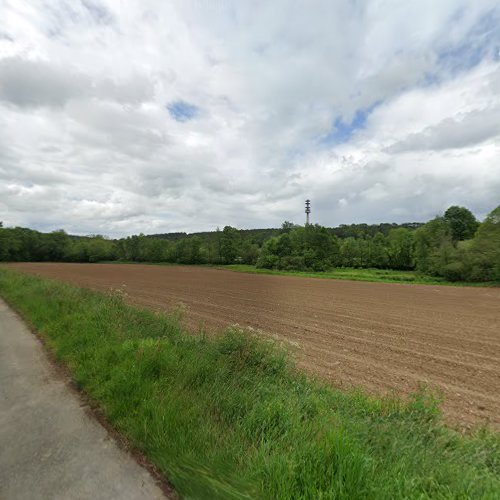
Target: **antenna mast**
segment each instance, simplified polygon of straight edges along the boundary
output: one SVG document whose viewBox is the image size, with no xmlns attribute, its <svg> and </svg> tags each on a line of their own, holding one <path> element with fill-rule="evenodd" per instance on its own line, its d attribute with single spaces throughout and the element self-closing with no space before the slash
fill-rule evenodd
<svg viewBox="0 0 500 500">
<path fill-rule="evenodd" d="M 305 202 L 306 223 L 306 225 L 308 225 L 310 224 L 310 215 L 311 211 L 310 206 L 310 201 L 308 198 Z"/>
</svg>

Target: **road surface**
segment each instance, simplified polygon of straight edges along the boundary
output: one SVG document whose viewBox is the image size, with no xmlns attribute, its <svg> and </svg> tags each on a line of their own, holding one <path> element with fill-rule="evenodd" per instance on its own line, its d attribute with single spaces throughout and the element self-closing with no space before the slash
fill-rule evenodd
<svg viewBox="0 0 500 500">
<path fill-rule="evenodd" d="M 83 500 L 116 500 L 165 499 L 164 494 L 148 471 L 140 466 L 129 454 L 122 450 L 104 428 L 92 416 L 76 393 L 71 390 L 49 361 L 39 340 L 30 331 L 0 298 L 0 500 L 34 500 L 38 499 Z"/>
</svg>

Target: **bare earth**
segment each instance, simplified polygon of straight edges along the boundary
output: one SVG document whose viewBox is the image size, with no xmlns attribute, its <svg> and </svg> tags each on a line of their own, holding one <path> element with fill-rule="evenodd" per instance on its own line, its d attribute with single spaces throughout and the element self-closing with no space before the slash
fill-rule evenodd
<svg viewBox="0 0 500 500">
<path fill-rule="evenodd" d="M 230 271 L 196 267 L 101 264 L 49 264 L 25 263 L 8 265 L 14 269 L 59 279 L 101 291 L 124 286 L 130 303 L 158 310 L 171 310 L 181 304 L 186 307 L 186 317 L 190 327 L 198 328 L 201 324 L 210 329 L 236 324 L 257 329 L 288 342 L 296 351 L 299 365 L 341 387 L 361 386 L 373 393 L 407 394 L 423 383 L 440 390 L 445 398 L 443 409 L 449 422 L 467 427 L 474 424 L 490 422 L 494 428 L 500 428 L 500 289 L 356 282 L 238 273 Z"/>
</svg>

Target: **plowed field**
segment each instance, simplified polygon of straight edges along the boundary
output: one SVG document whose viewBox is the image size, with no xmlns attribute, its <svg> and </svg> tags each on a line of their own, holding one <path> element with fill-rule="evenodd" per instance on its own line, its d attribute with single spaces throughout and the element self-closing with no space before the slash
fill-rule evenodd
<svg viewBox="0 0 500 500">
<path fill-rule="evenodd" d="M 260 330 L 287 342 L 296 353 L 299 365 L 325 378 L 334 385 L 344 387 L 361 386 L 373 393 L 394 392 L 407 395 L 422 383 L 441 390 L 445 398 L 443 409 L 449 422 L 463 426 L 490 421 L 496 429 L 500 428 L 500 289 L 355 282 L 250 274 L 196 267 L 100 264 L 43 264 L 27 263 L 8 266 L 18 270 L 59 279 L 100 291 L 124 286 L 130 303 L 158 310 L 169 310 L 180 305 L 186 310 L 185 317 L 191 327 L 198 328 L 201 324 L 210 329 L 236 324 Z"/>
</svg>

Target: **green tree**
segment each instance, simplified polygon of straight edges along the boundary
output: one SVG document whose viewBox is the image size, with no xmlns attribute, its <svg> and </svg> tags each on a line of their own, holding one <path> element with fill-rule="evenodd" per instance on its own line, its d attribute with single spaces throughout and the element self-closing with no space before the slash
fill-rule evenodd
<svg viewBox="0 0 500 500">
<path fill-rule="evenodd" d="M 121 259 L 135 261 L 139 261 L 141 252 L 141 239 L 145 236 L 141 234 L 142 235 L 134 235 L 126 238 L 119 241 L 119 255 Z"/>
<path fill-rule="evenodd" d="M 471 211 L 464 207 L 456 206 L 450 206 L 444 214 L 444 220 L 449 224 L 451 232 L 452 241 L 461 241 L 471 239 L 474 235 L 479 226 L 479 223 Z"/>
<path fill-rule="evenodd" d="M 451 231 L 448 223 L 441 217 L 436 217 L 415 231 L 415 243 L 413 255 L 417 271 L 435 275 L 440 275 L 442 268 L 444 255 L 448 255 L 446 249 L 452 246 Z"/>
<path fill-rule="evenodd" d="M 89 238 L 86 242 L 88 261 L 91 262 L 95 262 L 111 260 L 115 260 L 116 256 L 115 247 L 115 243 L 107 239 L 100 235 L 96 235 L 96 236 Z"/>
<path fill-rule="evenodd" d="M 169 245 L 170 247 L 170 242 L 166 240 L 145 237 L 140 240 L 139 250 L 140 260 L 147 262 L 161 262 L 167 260 Z"/>
<path fill-rule="evenodd" d="M 184 264 L 199 264 L 205 261 L 206 252 L 202 247 L 202 242 L 201 238 L 194 236 L 177 241 L 175 245 L 175 261 Z"/>
<path fill-rule="evenodd" d="M 471 268 L 470 278 L 474 280 L 500 280 L 500 205 L 492 211 L 480 225 L 475 237 L 471 243 L 470 253 L 471 253 Z"/>
<path fill-rule="evenodd" d="M 394 269 L 413 269 L 413 258 L 414 236 L 413 232 L 405 228 L 399 228 L 390 230 L 387 241 L 388 241 L 388 254 L 390 267 Z"/>
<path fill-rule="evenodd" d="M 109 240 L 99 234 L 91 237 L 83 237 L 70 241 L 61 260 L 76 262 L 94 262 L 114 260 L 117 258 L 117 244 L 114 240 Z"/>
<path fill-rule="evenodd" d="M 351 236 L 343 239 L 340 249 L 341 257 L 341 265 L 345 267 L 362 267 L 363 263 L 363 254 L 360 243 L 360 240 Z"/>
<path fill-rule="evenodd" d="M 288 233 L 290 232 L 294 229 L 298 227 L 297 225 L 289 221 L 284 221 L 282 224 L 280 231 L 282 233 Z"/>
<path fill-rule="evenodd" d="M 242 243 L 241 248 L 241 255 L 242 259 L 245 264 L 255 265 L 258 259 L 259 255 L 259 248 L 257 244 L 251 242 L 249 239 L 245 239 Z"/>
<path fill-rule="evenodd" d="M 61 261 L 66 253 L 69 242 L 69 238 L 63 229 L 47 234 L 43 234 L 41 244 L 39 248 L 42 254 L 40 260 L 55 261 Z"/>
<path fill-rule="evenodd" d="M 375 236 L 367 241 L 368 265 L 370 267 L 381 268 L 379 269 L 387 268 L 389 264 L 389 258 L 387 246 L 387 239 L 382 233 L 378 232 Z"/>
<path fill-rule="evenodd" d="M 240 237 L 239 232 L 237 229 L 230 226 L 225 226 L 222 232 L 220 239 L 220 253 L 221 259 L 224 264 L 229 264 L 234 263 L 239 254 L 240 246 Z"/>
<path fill-rule="evenodd" d="M 270 269 L 277 268 L 280 260 L 277 254 L 277 249 L 278 237 L 273 237 L 265 241 L 261 249 L 256 265 L 257 267 L 262 268 Z"/>
</svg>

